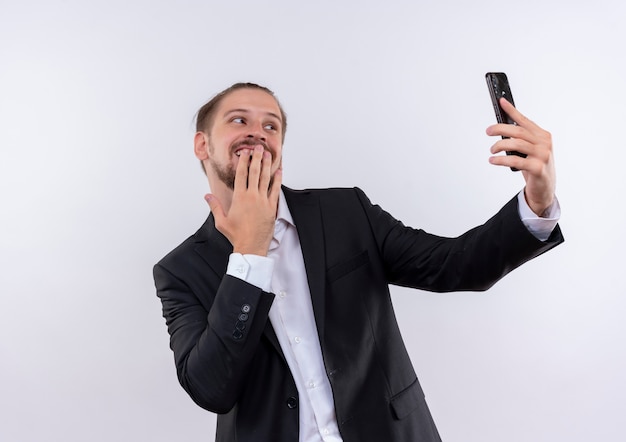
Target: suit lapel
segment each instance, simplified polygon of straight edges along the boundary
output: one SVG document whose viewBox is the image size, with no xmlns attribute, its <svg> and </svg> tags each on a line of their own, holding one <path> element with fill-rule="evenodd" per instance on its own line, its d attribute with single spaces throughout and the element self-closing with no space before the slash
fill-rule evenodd
<svg viewBox="0 0 626 442">
<path fill-rule="evenodd" d="M 225 274 L 229 256 L 232 252 L 232 246 L 226 237 L 215 228 L 215 223 L 213 215 L 211 213 L 204 224 L 195 234 L 195 241 L 196 245 L 194 249 L 207 264 L 211 267 L 213 271 L 219 275 Z"/>
<path fill-rule="evenodd" d="M 318 196 L 309 191 L 295 191 L 282 186 L 285 198 L 296 227 L 301 246 L 312 302 L 320 342 L 324 342 L 325 290 L 325 248 L 321 209 Z"/>
</svg>

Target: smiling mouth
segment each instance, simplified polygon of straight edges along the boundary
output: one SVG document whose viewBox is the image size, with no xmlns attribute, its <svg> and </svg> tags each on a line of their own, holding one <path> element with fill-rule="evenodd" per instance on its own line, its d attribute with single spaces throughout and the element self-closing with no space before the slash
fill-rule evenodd
<svg viewBox="0 0 626 442">
<path fill-rule="evenodd" d="M 255 147 L 260 145 L 263 146 L 264 150 L 269 153 L 272 158 L 274 156 L 269 148 L 266 143 L 260 142 L 254 143 L 243 143 L 236 147 L 234 153 L 235 156 L 240 157 L 244 150 L 249 150 L 249 156 L 253 156 Z"/>
<path fill-rule="evenodd" d="M 238 157 L 240 157 L 244 149 L 246 149 L 247 148 L 243 148 L 236 151 L 235 154 Z M 249 151 L 249 155 L 251 156 L 253 155 L 253 151 L 251 148 Z"/>
<path fill-rule="evenodd" d="M 237 157 L 241 157 L 241 153 L 245 148 L 250 150 L 251 157 L 256 146 L 261 145 L 265 151 L 271 152 L 266 142 L 260 139 L 252 138 L 247 138 L 242 140 L 241 140 L 234 145 L 234 153 Z"/>
</svg>

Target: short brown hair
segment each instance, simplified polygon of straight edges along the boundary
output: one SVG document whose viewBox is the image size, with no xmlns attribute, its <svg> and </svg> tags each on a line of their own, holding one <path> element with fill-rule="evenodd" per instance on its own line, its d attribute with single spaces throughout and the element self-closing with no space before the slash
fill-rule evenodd
<svg viewBox="0 0 626 442">
<path fill-rule="evenodd" d="M 255 89 L 263 91 L 272 96 L 276 101 L 280 111 L 282 122 L 282 141 L 284 142 L 287 126 L 287 122 L 286 115 L 280 103 L 273 92 L 269 88 L 253 83 L 247 82 L 234 83 L 233 85 L 217 94 L 209 101 L 198 110 L 196 118 L 196 131 L 206 131 L 210 133 L 217 108 L 223 99 L 232 92 L 242 89 Z"/>
</svg>

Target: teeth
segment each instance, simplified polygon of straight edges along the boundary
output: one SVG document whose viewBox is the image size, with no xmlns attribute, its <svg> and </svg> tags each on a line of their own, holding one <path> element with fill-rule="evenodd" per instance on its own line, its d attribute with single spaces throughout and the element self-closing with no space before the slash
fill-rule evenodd
<svg viewBox="0 0 626 442">
<path fill-rule="evenodd" d="M 239 157 L 241 156 L 242 150 L 238 150 L 240 151 L 236 151 L 235 155 Z M 250 151 L 250 156 L 254 155 L 253 154 L 253 151 Z"/>
</svg>

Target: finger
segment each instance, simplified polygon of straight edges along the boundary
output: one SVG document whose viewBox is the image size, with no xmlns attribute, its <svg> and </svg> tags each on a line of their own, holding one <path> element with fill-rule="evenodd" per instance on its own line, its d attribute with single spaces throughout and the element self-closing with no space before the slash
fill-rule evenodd
<svg viewBox="0 0 626 442">
<path fill-rule="evenodd" d="M 521 139 L 515 138 L 505 138 L 497 142 L 490 148 L 490 152 L 493 154 L 510 151 L 515 151 L 529 155 L 533 150 L 533 145 Z"/>
<path fill-rule="evenodd" d="M 527 163 L 525 158 L 515 155 L 499 155 L 495 156 L 491 156 L 489 159 L 490 164 L 498 166 L 503 166 L 520 170 L 526 170 L 526 165 Z"/>
<path fill-rule="evenodd" d="M 272 155 L 267 151 L 263 151 L 263 157 L 261 165 L 261 173 L 259 185 L 259 190 L 269 190 L 269 187 L 271 179 Z"/>
<path fill-rule="evenodd" d="M 504 98 L 500 98 L 500 104 L 505 113 L 511 117 L 519 126 L 524 127 L 528 127 L 535 124 L 533 122 L 515 108 L 514 105 Z"/>
<path fill-rule="evenodd" d="M 269 199 L 272 207 L 276 207 L 278 203 L 281 188 L 282 180 L 282 167 L 275 172 L 271 189 L 269 189 Z"/>
<path fill-rule="evenodd" d="M 486 130 L 487 135 L 491 136 L 495 136 L 499 135 L 508 138 L 527 138 L 530 136 L 530 132 L 524 128 L 518 125 L 500 123 L 489 126 Z"/>
<path fill-rule="evenodd" d="M 235 175 L 235 189 L 246 189 L 248 181 L 248 172 L 250 160 L 250 150 L 244 148 L 240 153 L 239 159 L 236 170 Z"/>
<path fill-rule="evenodd" d="M 225 219 L 225 215 L 223 209 L 223 208 L 218 198 L 214 195 L 210 194 L 206 194 L 204 198 L 207 202 L 213 214 L 216 221 L 216 224 L 220 224 L 221 220 Z"/>
<path fill-rule="evenodd" d="M 258 145 L 254 148 L 250 163 L 248 175 L 248 188 L 253 189 L 259 189 L 259 179 L 261 171 L 261 164 L 264 150 L 262 146 Z"/>
</svg>

